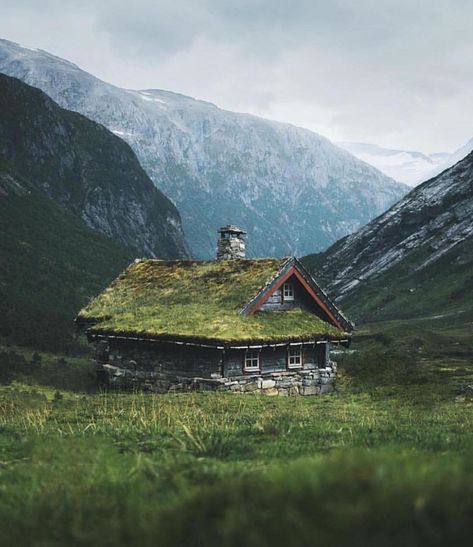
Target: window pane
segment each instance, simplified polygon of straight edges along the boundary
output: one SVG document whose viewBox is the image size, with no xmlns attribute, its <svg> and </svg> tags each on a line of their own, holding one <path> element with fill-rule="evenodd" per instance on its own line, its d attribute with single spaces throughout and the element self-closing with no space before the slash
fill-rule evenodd
<svg viewBox="0 0 473 547">
<path fill-rule="evenodd" d="M 289 352 L 288 365 L 296 367 L 297 366 L 302 366 L 302 349 L 299 347 L 289 347 Z"/>
<path fill-rule="evenodd" d="M 292 284 L 290 283 L 285 283 L 283 286 L 283 295 L 285 299 L 289 300 L 294 299 L 294 289 Z"/>
<path fill-rule="evenodd" d="M 248 369 L 258 369 L 259 367 L 259 351 L 252 350 L 248 350 L 246 351 L 245 360 L 245 368 Z"/>
</svg>

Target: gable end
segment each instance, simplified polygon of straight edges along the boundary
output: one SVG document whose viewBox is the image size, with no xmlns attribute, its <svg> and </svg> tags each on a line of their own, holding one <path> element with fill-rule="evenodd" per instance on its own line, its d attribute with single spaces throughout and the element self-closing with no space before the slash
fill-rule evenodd
<svg viewBox="0 0 473 547">
<path fill-rule="evenodd" d="M 262 307 L 274 293 L 284 285 L 291 277 L 295 277 L 305 291 L 309 294 L 313 301 L 326 317 L 325 320 L 341 330 L 349 332 L 353 331 L 353 326 L 343 315 L 297 259 L 293 258 L 287 261 L 275 276 L 240 312 L 244 315 L 252 315 Z"/>
</svg>

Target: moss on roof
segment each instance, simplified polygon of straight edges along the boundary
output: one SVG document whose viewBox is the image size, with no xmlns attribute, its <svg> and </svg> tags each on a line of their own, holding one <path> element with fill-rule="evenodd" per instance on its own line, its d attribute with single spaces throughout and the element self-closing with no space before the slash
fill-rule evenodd
<svg viewBox="0 0 473 547">
<path fill-rule="evenodd" d="M 90 333 L 139 336 L 156 338 L 211 341 L 227 343 L 242 342 L 269 342 L 329 338 L 334 339 L 344 337 L 344 333 L 301 308 L 283 312 L 259 312 L 250 316 L 243 316 L 240 311 L 265 285 L 273 279 L 289 259 L 259 259 L 252 260 L 213 261 L 209 262 L 145 260 L 132 264 L 101 294 L 79 313 L 79 320 L 93 323 Z"/>
</svg>

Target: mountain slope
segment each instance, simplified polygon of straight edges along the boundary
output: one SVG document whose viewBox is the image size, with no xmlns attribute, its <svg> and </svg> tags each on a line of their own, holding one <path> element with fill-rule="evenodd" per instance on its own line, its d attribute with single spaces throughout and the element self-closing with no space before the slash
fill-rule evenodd
<svg viewBox="0 0 473 547">
<path fill-rule="evenodd" d="M 249 255 L 275 255 L 300 254 L 324 248 L 346 234 L 355 230 L 386 209 L 406 192 L 406 188 L 332 144 L 326 139 L 307 130 L 246 115 L 224 111 L 211 104 L 170 92 L 156 90 L 136 91 L 121 89 L 105 83 L 81 70 L 75 65 L 44 52 L 25 49 L 11 42 L 0 40 L 0 70 L 41 88 L 62 106 L 79 112 L 103 124 L 128 142 L 135 151 L 141 163 L 156 185 L 177 204 L 194 254 L 200 258 L 214 257 L 216 229 L 230 222 L 244 226 L 249 233 Z"/>
<path fill-rule="evenodd" d="M 28 181 L 34 187 L 80 218 L 89 226 L 123 245 L 137 249 L 142 254 L 167 258 L 187 257 L 187 252 L 182 234 L 179 215 L 172 203 L 156 189 L 139 164 L 130 147 L 103 127 L 79 114 L 62 109 L 40 90 L 33 88 L 14 78 L 0 74 L 0 172 Z"/>
<path fill-rule="evenodd" d="M 341 240 L 323 253 L 306 257 L 304 261 L 309 268 L 316 272 L 323 285 L 355 315 L 355 319 L 380 319 L 438 314 L 452 314 L 465 313 L 473 319 L 473 154 L 471 152 L 466 158 L 438 176 L 417 187 L 388 211 L 355 233 Z"/>
<path fill-rule="evenodd" d="M 26 180 L 9 174 L 2 170 L 0 177 L 0 340 L 52 351 L 74 351 L 78 349 L 77 334 L 73 321 L 78 310 L 94 295 L 101 291 L 131 260 L 136 252 L 121 247 L 108 238 L 89 228 L 77 216 L 66 210 L 42 193 Z"/>
<path fill-rule="evenodd" d="M 452 153 L 443 153 L 425 154 L 419 151 L 388 149 L 376 145 L 365 143 L 341 142 L 337 144 L 363 161 L 374 166 L 387 175 L 398 181 L 414 186 L 437 175 L 450 167 L 468 155 L 473 149 L 473 138 L 468 143 Z"/>
</svg>

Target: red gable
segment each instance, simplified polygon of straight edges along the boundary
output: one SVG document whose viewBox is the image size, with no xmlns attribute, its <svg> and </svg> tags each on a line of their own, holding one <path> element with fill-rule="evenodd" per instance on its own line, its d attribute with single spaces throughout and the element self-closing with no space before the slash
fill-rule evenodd
<svg viewBox="0 0 473 547">
<path fill-rule="evenodd" d="M 260 291 L 245 307 L 242 311 L 243 314 L 250 315 L 261 309 L 264 304 L 290 279 L 296 279 L 305 292 L 321 313 L 323 319 L 340 329 L 349 332 L 353 330 L 353 326 L 342 314 L 335 305 L 318 285 L 298 260 L 294 258 L 287 262 L 282 269 L 269 284 Z"/>
</svg>

